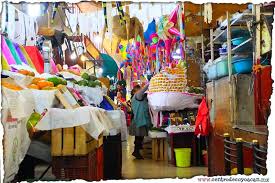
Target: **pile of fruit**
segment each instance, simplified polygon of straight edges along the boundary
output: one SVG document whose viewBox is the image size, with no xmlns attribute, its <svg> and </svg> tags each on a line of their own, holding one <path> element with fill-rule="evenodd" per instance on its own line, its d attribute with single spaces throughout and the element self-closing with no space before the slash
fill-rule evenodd
<svg viewBox="0 0 275 183">
<path fill-rule="evenodd" d="M 93 88 L 98 86 L 101 87 L 102 87 L 102 85 L 101 81 L 98 80 L 97 77 L 93 76 L 95 75 L 90 75 L 87 73 L 83 73 L 81 77 L 82 77 L 83 80 L 81 80 L 77 82 L 74 83 L 77 84 L 81 86 L 84 86 L 93 87 Z"/>
<path fill-rule="evenodd" d="M 23 89 L 23 88 L 13 83 L 6 81 L 2 79 L 1 84 L 3 87 L 13 90 L 18 91 Z"/>
<path fill-rule="evenodd" d="M 167 68 L 163 71 L 155 75 L 150 81 L 149 92 L 185 92 L 186 90 L 187 83 L 186 70 L 185 68 L 175 67 L 177 68 Z"/>
<path fill-rule="evenodd" d="M 52 77 L 47 79 L 41 78 L 35 78 L 33 79 L 31 84 L 27 87 L 31 89 L 46 90 L 50 90 L 57 89 L 56 87 L 60 85 L 67 85 L 66 79 L 65 81 L 64 79 L 57 77 Z"/>
<path fill-rule="evenodd" d="M 27 70 L 21 69 L 23 70 L 18 70 L 18 73 L 28 76 L 33 76 L 34 78 L 35 74 L 35 73 Z"/>
</svg>

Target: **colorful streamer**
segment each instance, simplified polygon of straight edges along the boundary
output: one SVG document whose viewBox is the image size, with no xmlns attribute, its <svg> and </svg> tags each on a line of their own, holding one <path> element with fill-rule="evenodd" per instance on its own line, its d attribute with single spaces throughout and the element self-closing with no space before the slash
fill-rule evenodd
<svg viewBox="0 0 275 183">
<path fill-rule="evenodd" d="M 107 14 L 107 7 L 106 2 L 102 2 L 102 6 L 103 10 L 105 23 L 106 29 L 107 33 L 108 31 L 108 27 Z"/>
<path fill-rule="evenodd" d="M 29 66 L 33 68 L 34 70 L 35 68 L 34 64 L 33 64 L 31 59 L 23 46 L 19 45 L 20 49 L 22 52 L 22 53 L 24 56 Z"/>
<path fill-rule="evenodd" d="M 6 59 L 2 53 L 1 56 L 1 60 L 2 70 L 10 70 L 10 67 Z"/>
<path fill-rule="evenodd" d="M 8 39 L 5 39 L 8 46 L 10 50 L 10 51 L 12 54 L 16 62 L 16 64 L 21 65 L 22 65 L 22 62 L 17 53 L 15 47 L 14 47 L 12 42 Z"/>
<path fill-rule="evenodd" d="M 16 64 L 16 62 L 6 42 L 4 37 L 2 35 L 1 42 L 1 49 L 3 54 L 7 61 L 9 65 Z"/>
<path fill-rule="evenodd" d="M 41 54 L 36 46 L 25 46 L 25 49 L 32 61 L 38 73 L 40 73 L 40 74 L 44 72 L 44 62 L 43 58 Z"/>
<path fill-rule="evenodd" d="M 29 65 L 27 61 L 20 48 L 19 44 L 15 43 L 13 43 L 13 45 L 19 57 L 23 64 L 24 63 L 27 65 Z"/>
</svg>

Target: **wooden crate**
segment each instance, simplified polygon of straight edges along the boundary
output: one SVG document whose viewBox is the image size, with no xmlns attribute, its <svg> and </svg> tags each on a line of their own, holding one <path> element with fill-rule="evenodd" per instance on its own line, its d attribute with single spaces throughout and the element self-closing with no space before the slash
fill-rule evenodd
<svg viewBox="0 0 275 183">
<path fill-rule="evenodd" d="M 142 154 L 144 158 L 147 158 L 152 159 L 152 141 L 148 142 L 143 144 Z"/>
<path fill-rule="evenodd" d="M 52 156 L 73 156 L 71 155 L 79 156 L 88 154 L 90 152 L 96 148 L 100 147 L 103 143 L 103 136 L 101 135 L 98 140 L 93 139 L 82 127 L 78 126 L 77 127 L 65 128 L 56 129 L 52 130 L 52 134 L 51 139 L 52 143 L 51 148 L 51 152 Z M 76 101 L 73 96 L 65 86 L 61 88 L 56 92 L 56 96 L 64 106 L 67 109 L 73 109 L 79 107 L 80 107 Z"/>
<path fill-rule="evenodd" d="M 87 181 L 99 181 L 103 179 L 104 158 L 103 153 L 103 146 L 100 147 L 90 152 L 86 155 L 82 156 L 67 156 L 53 157 L 52 164 L 52 172 L 55 176 L 57 180 L 68 180 L 83 179 Z"/>
<path fill-rule="evenodd" d="M 97 140 L 93 138 L 81 127 L 74 127 L 70 128 L 65 128 L 52 130 L 52 142 L 54 142 L 51 146 L 51 152 L 52 156 L 70 156 L 74 155 L 76 156 L 85 155 L 92 151 L 93 150 L 99 147 L 103 144 L 103 136 L 101 135 L 98 140 Z"/>
<path fill-rule="evenodd" d="M 168 144 L 167 146 L 166 138 L 152 138 L 152 159 L 154 160 L 167 161 L 168 159 L 167 154 L 167 150 Z"/>
</svg>

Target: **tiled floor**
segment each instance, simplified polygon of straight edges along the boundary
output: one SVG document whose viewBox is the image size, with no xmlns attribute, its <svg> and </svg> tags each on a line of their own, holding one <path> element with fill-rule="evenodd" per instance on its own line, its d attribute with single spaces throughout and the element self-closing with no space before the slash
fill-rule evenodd
<svg viewBox="0 0 275 183">
<path fill-rule="evenodd" d="M 182 168 L 178 168 L 173 165 L 168 163 L 168 162 L 159 161 L 155 161 L 151 159 L 137 160 L 131 155 L 131 154 L 133 150 L 133 141 L 134 139 L 130 137 L 128 141 L 123 143 L 123 158 L 122 175 L 124 179 L 129 179 L 142 178 L 146 179 L 155 178 L 173 178 L 177 177 L 182 178 L 190 178 L 197 175 L 207 175 L 207 168 L 205 167 L 198 167 Z"/>
<path fill-rule="evenodd" d="M 198 167 L 182 168 L 178 168 L 173 165 L 168 163 L 169 162 L 156 161 L 146 158 L 143 160 L 135 160 L 131 154 L 133 150 L 133 140 L 134 140 L 131 136 L 128 141 L 123 143 L 122 148 L 123 146 L 123 158 L 122 173 L 123 179 L 132 179 L 141 178 L 145 179 L 160 178 L 173 178 L 177 177 L 182 178 L 190 178 L 197 175 L 207 175 L 207 167 Z M 45 166 L 37 166 L 36 169 L 36 177 L 38 178 L 47 167 Z M 50 169 L 47 173 L 42 180 L 53 180 L 56 178 L 52 174 Z"/>
</svg>

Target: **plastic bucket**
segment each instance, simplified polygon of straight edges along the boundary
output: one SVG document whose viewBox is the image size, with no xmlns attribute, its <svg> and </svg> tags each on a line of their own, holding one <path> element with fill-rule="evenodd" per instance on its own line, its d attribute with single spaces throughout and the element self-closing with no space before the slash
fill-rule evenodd
<svg viewBox="0 0 275 183">
<path fill-rule="evenodd" d="M 176 161 L 176 166 L 179 167 L 190 167 L 191 163 L 191 148 L 176 148 L 174 149 L 175 153 Z"/>
<path fill-rule="evenodd" d="M 252 70 L 253 62 L 252 58 L 243 58 L 245 59 L 240 59 L 233 62 L 233 65 L 237 73 L 250 73 Z"/>
<path fill-rule="evenodd" d="M 217 74 L 219 78 L 226 76 L 228 76 L 228 62 L 227 60 L 224 60 L 217 62 Z"/>
</svg>

